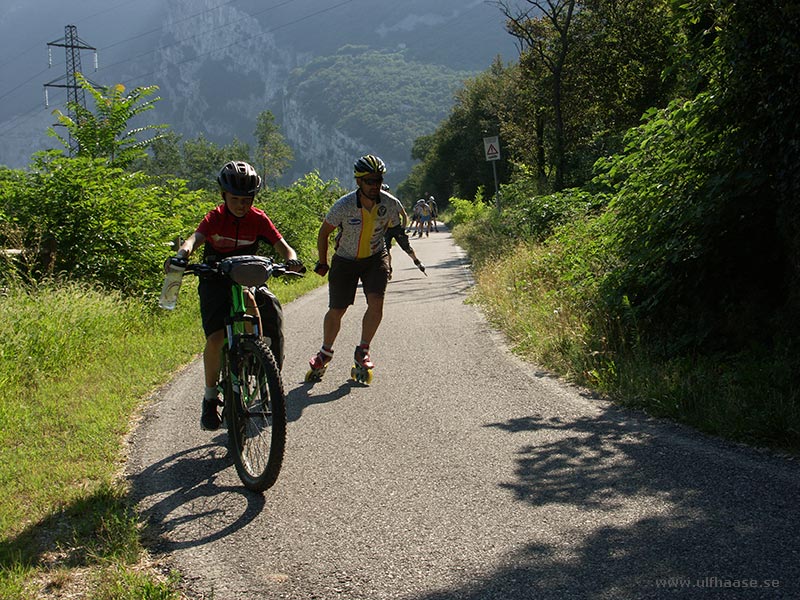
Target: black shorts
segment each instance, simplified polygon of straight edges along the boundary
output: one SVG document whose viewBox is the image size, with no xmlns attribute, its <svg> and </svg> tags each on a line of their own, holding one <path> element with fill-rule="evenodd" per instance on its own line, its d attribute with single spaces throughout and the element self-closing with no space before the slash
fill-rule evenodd
<svg viewBox="0 0 800 600">
<path fill-rule="evenodd" d="M 373 294 L 384 295 L 387 286 L 389 273 L 389 257 L 388 252 L 383 252 L 364 259 L 350 260 L 334 255 L 332 259 L 329 274 L 329 308 L 346 308 L 354 303 L 356 291 L 360 280 L 363 286 L 364 295 Z"/>
<path fill-rule="evenodd" d="M 229 280 L 221 278 L 202 278 L 199 283 L 198 289 L 200 300 L 200 307 L 203 329 L 206 337 L 217 331 L 225 329 L 225 319 L 230 315 L 231 307 L 231 284 Z M 266 286 L 260 286 L 254 290 L 255 299 L 258 306 L 262 325 L 262 336 L 270 338 L 270 348 L 280 369 L 282 367 L 284 356 L 283 312 L 280 302 Z"/>
<path fill-rule="evenodd" d="M 199 280 L 198 287 L 202 325 L 206 337 L 219 330 L 224 329 L 225 325 L 225 318 L 230 315 L 231 307 L 231 291 L 232 283 L 227 279 L 220 277 L 204 277 Z"/>
</svg>

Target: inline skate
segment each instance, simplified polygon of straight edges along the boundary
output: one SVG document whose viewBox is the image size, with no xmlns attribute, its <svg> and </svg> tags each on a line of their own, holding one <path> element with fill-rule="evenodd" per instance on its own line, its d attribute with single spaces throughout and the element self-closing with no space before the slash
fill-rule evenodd
<svg viewBox="0 0 800 600">
<path fill-rule="evenodd" d="M 351 379 L 360 383 L 369 385 L 372 381 L 373 377 L 372 371 L 375 366 L 369 355 L 369 346 L 363 344 L 356 347 L 354 354 L 354 364 L 351 370 Z"/>
<path fill-rule="evenodd" d="M 326 370 L 328 363 L 332 360 L 333 354 L 333 349 L 328 349 L 323 346 L 318 353 L 311 358 L 309 362 L 310 370 L 306 373 L 305 380 L 307 382 L 313 382 L 320 381 Z"/>
</svg>

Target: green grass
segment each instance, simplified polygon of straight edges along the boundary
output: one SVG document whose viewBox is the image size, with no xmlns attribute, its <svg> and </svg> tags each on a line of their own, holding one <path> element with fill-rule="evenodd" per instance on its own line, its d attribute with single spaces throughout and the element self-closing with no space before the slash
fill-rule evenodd
<svg viewBox="0 0 800 600">
<path fill-rule="evenodd" d="M 481 305 L 493 325 L 504 331 L 519 355 L 571 381 L 600 393 L 622 404 L 643 409 L 651 414 L 680 421 L 705 432 L 732 440 L 797 453 L 800 449 L 800 394 L 796 384 L 797 359 L 789 350 L 779 347 L 753 347 L 740 352 L 681 356 L 665 359 L 663 353 L 639 339 L 636 323 L 622 323 L 618 318 L 606 315 L 591 299 L 597 293 L 592 288 L 592 266 L 588 265 L 579 280 L 565 280 L 565 264 L 582 259 L 569 247 L 562 247 L 552 238 L 547 245 L 522 243 L 503 254 L 474 262 L 476 286 L 473 301 Z M 486 247 L 491 231 L 466 225 L 455 230 L 456 239 L 469 252 L 475 244 Z M 508 248 L 508 243 L 495 241 L 487 246 Z"/>
<path fill-rule="evenodd" d="M 80 590 L 79 598 L 179 598 L 175 578 L 144 567 L 149 559 L 142 543 L 142 524 L 127 500 L 127 490 L 120 477 L 122 466 L 121 443 L 137 410 L 143 405 L 158 386 L 168 381 L 175 371 L 198 355 L 204 345 L 194 280 L 186 280 L 176 311 L 163 311 L 111 293 L 76 284 L 45 284 L 32 289 L 17 284 L 5 289 L 0 297 L 0 488 L 0 600 L 36 598 L 45 590 Z M 313 275 L 287 285 L 278 280 L 271 287 L 284 304 L 325 281 Z"/>
</svg>

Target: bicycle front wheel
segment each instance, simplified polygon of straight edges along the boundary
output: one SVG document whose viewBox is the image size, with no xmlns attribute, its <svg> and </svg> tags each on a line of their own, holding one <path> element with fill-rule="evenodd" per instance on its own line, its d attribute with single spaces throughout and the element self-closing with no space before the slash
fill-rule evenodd
<svg viewBox="0 0 800 600">
<path fill-rule="evenodd" d="M 232 410 L 227 411 L 227 420 L 229 436 L 229 445 L 239 477 L 247 489 L 261 492 L 272 486 L 278 478 L 284 455 L 286 430 L 285 396 L 281 375 L 270 349 L 262 339 L 242 338 L 238 343 L 237 357 L 231 366 L 232 384 Z"/>
</svg>

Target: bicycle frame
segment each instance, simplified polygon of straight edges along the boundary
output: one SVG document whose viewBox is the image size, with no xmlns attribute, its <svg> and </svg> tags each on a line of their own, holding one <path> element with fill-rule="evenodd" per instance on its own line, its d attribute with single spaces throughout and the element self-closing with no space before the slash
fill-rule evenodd
<svg viewBox="0 0 800 600">
<path fill-rule="evenodd" d="M 234 283 L 231 288 L 232 300 L 231 314 L 225 319 L 226 335 L 222 353 L 219 390 L 226 399 L 227 395 L 222 387 L 225 379 L 229 377 L 232 390 L 235 394 L 240 394 L 240 387 L 237 374 L 238 368 L 236 351 L 241 336 L 248 336 L 256 338 L 260 337 L 260 316 L 257 303 L 254 303 L 255 315 L 248 314 L 245 296 L 245 287 L 239 284 Z M 247 323 L 251 324 L 252 332 L 247 332 Z M 227 407 L 223 407 L 223 413 Z M 226 365 L 228 366 L 226 374 Z"/>
<path fill-rule="evenodd" d="M 235 343 L 236 336 L 243 335 L 247 335 L 246 326 L 248 322 L 252 324 L 252 334 L 256 337 L 260 337 L 260 330 L 259 326 L 260 316 L 257 304 L 254 306 L 256 313 L 255 315 L 248 314 L 245 298 L 245 289 L 243 285 L 233 283 L 231 291 L 232 297 L 232 306 L 230 316 L 225 320 L 228 349 L 231 350 Z"/>
</svg>

